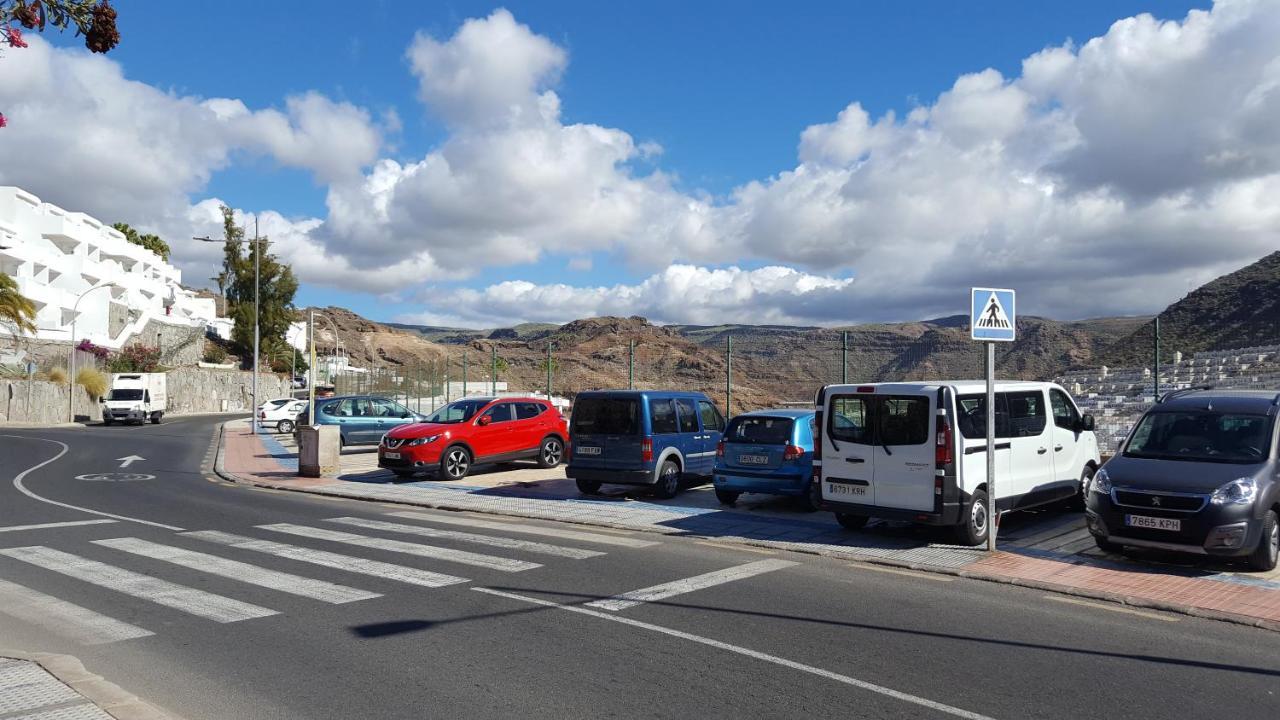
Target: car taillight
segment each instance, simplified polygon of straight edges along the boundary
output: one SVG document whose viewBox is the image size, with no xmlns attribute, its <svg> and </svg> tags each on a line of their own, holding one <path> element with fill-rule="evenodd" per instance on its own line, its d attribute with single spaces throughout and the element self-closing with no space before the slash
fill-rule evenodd
<svg viewBox="0 0 1280 720">
<path fill-rule="evenodd" d="M 725 442 L 722 440 L 720 440 L 717 445 L 716 452 L 716 457 L 724 457 L 725 453 Z"/>
<path fill-rule="evenodd" d="M 939 469 L 953 462 L 953 437 L 950 423 L 945 416 L 939 415 L 937 419 L 935 458 L 935 464 Z"/>
<path fill-rule="evenodd" d="M 796 460 L 802 457 L 805 451 L 800 446 L 788 445 L 785 449 L 783 455 L 783 461 L 791 461 Z"/>
<path fill-rule="evenodd" d="M 649 462 L 653 460 L 653 445 L 651 437 L 644 437 L 641 442 L 642 462 Z"/>
</svg>

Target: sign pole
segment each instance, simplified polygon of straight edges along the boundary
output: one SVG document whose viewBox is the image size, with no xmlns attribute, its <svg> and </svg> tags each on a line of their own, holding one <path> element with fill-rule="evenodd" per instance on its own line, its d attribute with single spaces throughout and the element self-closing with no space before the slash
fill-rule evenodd
<svg viewBox="0 0 1280 720">
<path fill-rule="evenodd" d="M 994 368 L 995 364 L 995 342 L 985 342 L 986 407 L 987 522 L 988 530 L 987 549 L 992 552 L 996 551 L 997 520 L 996 507 L 995 439 L 996 425 Z"/>
</svg>

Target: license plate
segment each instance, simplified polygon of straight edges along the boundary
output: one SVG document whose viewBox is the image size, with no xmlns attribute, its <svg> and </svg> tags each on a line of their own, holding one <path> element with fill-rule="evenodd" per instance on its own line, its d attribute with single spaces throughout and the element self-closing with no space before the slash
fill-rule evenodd
<svg viewBox="0 0 1280 720">
<path fill-rule="evenodd" d="M 738 463 L 744 465 L 763 465 L 768 464 L 770 458 L 766 455 L 738 455 Z"/>
<path fill-rule="evenodd" d="M 1177 532 L 1181 530 L 1181 519 L 1162 518 L 1136 515 L 1125 515 L 1125 526 L 1141 528 L 1161 530 Z"/>
<path fill-rule="evenodd" d="M 849 496 L 865 496 L 867 493 L 867 487 L 863 486 L 840 483 L 825 482 L 825 494 L 836 496 L 842 495 Z"/>
<path fill-rule="evenodd" d="M 601 455 L 601 448 L 596 446 L 581 446 L 577 448 L 577 454 L 582 455 Z"/>
<path fill-rule="evenodd" d="M 387 459 L 397 459 L 395 460 L 401 459 L 401 454 L 398 452 L 384 452 L 384 457 Z"/>
</svg>

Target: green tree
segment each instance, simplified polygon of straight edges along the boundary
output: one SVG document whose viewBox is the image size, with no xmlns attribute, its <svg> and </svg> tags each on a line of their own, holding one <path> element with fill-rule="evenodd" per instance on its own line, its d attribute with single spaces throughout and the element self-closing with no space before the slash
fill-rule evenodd
<svg viewBox="0 0 1280 720">
<path fill-rule="evenodd" d="M 236 351 L 243 357 L 252 357 L 255 304 L 255 258 L 260 252 L 258 289 L 259 297 L 260 354 L 265 357 L 265 348 L 287 347 L 285 336 L 291 324 L 296 321 L 298 314 L 293 303 L 299 284 L 290 266 L 282 263 L 266 249 L 269 244 L 265 236 L 257 242 L 245 239 L 244 229 L 237 225 L 231 208 L 223 206 L 224 228 L 224 271 L 227 277 L 226 292 L 228 315 L 235 323 L 231 340 Z"/>
<path fill-rule="evenodd" d="M 122 233 L 130 243 L 143 247 L 154 252 L 167 262 L 170 254 L 170 246 L 158 236 L 153 234 L 140 234 L 127 223 L 113 223 L 112 227 Z"/>
<path fill-rule="evenodd" d="M 19 338 L 26 333 L 35 333 L 36 327 L 34 322 L 37 311 L 34 303 L 19 292 L 17 284 L 9 275 L 0 272 L 0 327 L 3 327 L 14 336 L 15 347 Z"/>
</svg>

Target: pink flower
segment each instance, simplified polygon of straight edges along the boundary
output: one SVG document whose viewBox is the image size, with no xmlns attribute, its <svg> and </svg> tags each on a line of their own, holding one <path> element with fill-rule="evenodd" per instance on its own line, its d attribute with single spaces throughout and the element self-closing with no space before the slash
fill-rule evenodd
<svg viewBox="0 0 1280 720">
<path fill-rule="evenodd" d="M 0 128 L 3 128 L 7 126 L 7 120 L 3 113 L 0 113 Z"/>
<path fill-rule="evenodd" d="M 28 44 L 22 37 L 22 33 L 20 28 L 9 26 L 5 26 L 4 31 L 5 39 L 8 43 L 10 47 L 21 48 L 27 48 Z"/>
</svg>

